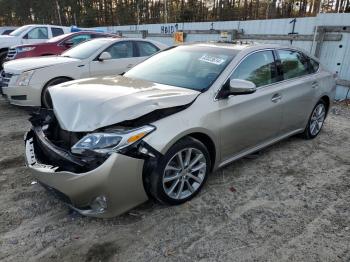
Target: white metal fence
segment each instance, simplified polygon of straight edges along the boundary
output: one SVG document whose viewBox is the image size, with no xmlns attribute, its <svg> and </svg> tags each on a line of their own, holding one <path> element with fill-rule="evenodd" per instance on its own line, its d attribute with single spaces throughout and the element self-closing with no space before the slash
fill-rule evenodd
<svg viewBox="0 0 350 262">
<path fill-rule="evenodd" d="M 323 65 L 333 72 L 338 74 L 339 80 L 336 97 L 338 99 L 344 99 L 347 94 L 350 87 L 350 14 L 320 14 L 316 17 L 298 18 L 294 22 L 292 18 L 286 19 L 255 20 L 245 21 L 200 22 L 196 23 L 149 24 L 145 25 L 98 27 L 108 32 L 118 32 L 127 37 L 145 37 L 159 41 L 169 45 L 174 45 L 173 33 L 177 31 L 183 31 L 186 33 L 185 42 L 201 42 L 226 40 L 229 41 L 237 39 L 245 41 L 250 39 L 256 42 L 267 43 L 290 44 L 302 48 L 311 53 L 317 53 Z M 223 31 L 228 33 L 227 38 L 223 38 Z M 326 30 L 323 39 L 321 35 L 323 29 Z"/>
</svg>

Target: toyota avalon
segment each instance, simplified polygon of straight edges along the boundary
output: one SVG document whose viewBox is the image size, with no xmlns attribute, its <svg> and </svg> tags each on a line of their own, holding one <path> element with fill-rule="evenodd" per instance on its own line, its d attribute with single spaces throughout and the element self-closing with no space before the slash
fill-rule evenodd
<svg viewBox="0 0 350 262">
<path fill-rule="evenodd" d="M 316 58 L 296 48 L 270 45 L 194 44 L 175 47 L 156 54 L 121 76 L 83 79 L 55 86 L 49 89 L 53 109 L 42 109 L 31 117 L 32 129 L 25 135 L 26 161 L 35 178 L 47 189 L 61 199 L 70 207 L 84 215 L 99 217 L 109 217 L 118 215 L 138 205 L 151 197 L 162 203 L 173 205 L 183 203 L 194 197 L 202 188 L 210 173 L 238 159 L 295 134 L 301 134 L 307 139 L 314 139 L 320 132 L 334 97 L 335 81 L 332 74 L 324 69 Z"/>
</svg>

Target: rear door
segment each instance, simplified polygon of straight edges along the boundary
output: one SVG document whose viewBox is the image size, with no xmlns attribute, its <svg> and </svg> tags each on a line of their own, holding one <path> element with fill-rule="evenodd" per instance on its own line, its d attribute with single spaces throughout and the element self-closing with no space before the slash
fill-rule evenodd
<svg viewBox="0 0 350 262">
<path fill-rule="evenodd" d="M 320 84 L 315 77 L 314 70 L 311 70 L 308 57 L 299 51 L 290 49 L 279 49 L 277 51 L 278 57 L 282 72 L 283 78 L 283 86 L 281 92 L 283 99 L 282 103 L 283 105 L 283 118 L 281 132 L 286 133 L 291 132 L 304 127 L 303 125 L 308 118 L 316 102 L 315 92 L 318 88 Z"/>
<path fill-rule="evenodd" d="M 150 42 L 144 41 L 135 41 L 139 58 L 138 62 L 141 62 L 146 59 L 150 56 L 154 54 L 160 50 L 159 48 Z"/>
<path fill-rule="evenodd" d="M 280 91 L 279 77 L 275 63 L 273 50 L 262 50 L 251 54 L 244 58 L 241 63 L 237 66 L 230 78 L 231 79 L 241 79 L 253 82 L 257 87 L 257 91 L 252 94 L 230 96 L 229 98 L 219 100 L 220 113 L 221 117 L 221 149 L 223 161 L 228 160 L 233 156 L 272 140 L 276 138 L 280 133 L 280 129 L 282 118 L 281 96 Z"/>
<path fill-rule="evenodd" d="M 120 74 L 127 71 L 136 64 L 137 64 L 140 59 L 137 55 L 136 49 L 133 41 L 119 41 L 114 43 L 102 52 L 107 52 L 111 54 L 112 59 L 103 61 L 99 61 L 98 58 L 94 59 L 90 64 L 90 72 L 91 76 L 112 75 Z"/>
</svg>

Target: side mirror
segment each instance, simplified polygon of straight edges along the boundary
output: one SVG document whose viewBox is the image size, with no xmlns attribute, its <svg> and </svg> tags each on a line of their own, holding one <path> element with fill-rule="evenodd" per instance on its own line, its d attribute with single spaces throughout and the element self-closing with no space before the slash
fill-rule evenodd
<svg viewBox="0 0 350 262">
<path fill-rule="evenodd" d="M 25 34 L 23 37 L 23 39 L 28 39 L 28 34 Z"/>
<path fill-rule="evenodd" d="M 231 79 L 229 83 L 229 90 L 230 94 L 235 95 L 241 95 L 254 93 L 256 90 L 256 86 L 253 82 L 245 80 L 237 79 Z"/>
<path fill-rule="evenodd" d="M 110 53 L 108 52 L 103 52 L 103 54 L 102 52 L 98 58 L 98 60 L 102 62 L 103 61 L 112 59 L 112 57 Z"/>
<path fill-rule="evenodd" d="M 225 84 L 224 88 L 222 88 L 218 96 L 218 98 L 226 98 L 231 95 L 242 95 L 254 93 L 256 91 L 256 87 L 254 83 L 250 81 L 238 79 L 231 79 Z"/>
</svg>

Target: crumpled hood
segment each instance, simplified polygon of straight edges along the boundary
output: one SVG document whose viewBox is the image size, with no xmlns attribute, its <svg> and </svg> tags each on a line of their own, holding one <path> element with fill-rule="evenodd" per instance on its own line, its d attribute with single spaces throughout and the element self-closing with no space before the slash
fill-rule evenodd
<svg viewBox="0 0 350 262">
<path fill-rule="evenodd" d="M 197 91 L 178 87 L 164 85 L 141 80 L 132 79 L 120 76 L 113 77 L 93 78 L 78 80 L 50 87 L 49 91 L 51 96 L 55 115 L 62 129 L 73 132 L 86 132 L 93 131 L 99 128 L 119 123 L 128 120 L 132 120 L 147 114 L 155 110 L 185 105 L 191 103 L 201 93 Z"/>
<path fill-rule="evenodd" d="M 60 64 L 76 62 L 78 62 L 81 60 L 77 59 L 68 57 L 58 56 L 50 56 L 46 57 L 41 57 L 27 58 L 12 60 L 5 63 L 4 64 L 4 70 L 7 72 L 15 73 L 19 74 L 22 72 L 36 69 L 55 65 Z"/>
</svg>

